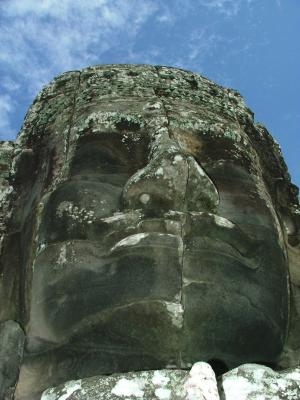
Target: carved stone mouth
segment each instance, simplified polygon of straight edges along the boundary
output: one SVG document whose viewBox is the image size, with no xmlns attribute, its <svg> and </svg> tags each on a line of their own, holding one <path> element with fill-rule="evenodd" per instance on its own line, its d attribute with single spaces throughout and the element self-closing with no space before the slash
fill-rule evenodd
<svg viewBox="0 0 300 400">
<path fill-rule="evenodd" d="M 259 268 L 259 260 L 255 258 L 250 258 L 241 254 L 235 247 L 228 242 L 213 239 L 206 236 L 197 241 L 197 247 L 188 251 L 197 255 L 200 261 L 201 258 L 208 258 L 213 259 L 217 257 L 221 257 L 229 262 L 243 266 L 253 270 Z M 111 248 L 110 253 L 113 254 L 117 253 L 126 249 L 142 247 L 169 246 L 166 243 L 167 239 L 174 238 L 177 242 L 178 250 L 178 254 L 180 258 L 184 257 L 185 248 L 186 244 L 181 236 L 168 233 L 150 232 L 145 232 L 141 233 L 135 234 L 126 237 L 119 241 Z"/>
<path fill-rule="evenodd" d="M 151 239 L 155 238 L 155 242 L 159 241 L 164 242 L 166 238 L 172 237 L 177 240 L 182 257 L 185 250 L 189 247 L 189 252 L 197 253 L 201 256 L 205 257 L 217 255 L 225 257 L 254 270 L 258 268 L 260 264 L 258 256 L 259 250 L 261 246 L 260 242 L 251 238 L 236 225 L 227 219 L 207 212 L 184 212 L 170 211 L 160 218 L 141 219 L 137 224 L 136 228 L 126 236 L 122 235 L 121 239 L 115 242 L 111 248 L 111 252 L 130 247 L 151 246 Z M 191 247 L 192 240 L 195 244 Z"/>
<path fill-rule="evenodd" d="M 98 243 L 104 251 L 110 253 L 120 247 L 120 242 L 124 248 L 138 238 L 142 241 L 131 246 L 144 245 L 151 246 L 151 241 L 146 240 L 146 235 L 152 234 L 152 238 L 156 236 L 155 242 L 158 246 L 160 240 L 164 241 L 164 235 L 177 237 L 177 242 L 181 242 L 180 246 L 185 249 L 194 241 L 198 242 L 192 251 L 204 254 L 217 253 L 238 259 L 243 264 L 252 269 L 258 268 L 259 264 L 258 258 L 261 253 L 261 242 L 250 237 L 237 225 L 225 218 L 208 212 L 195 212 L 170 210 L 163 214 L 150 217 L 138 209 L 119 212 L 109 217 L 77 222 L 78 226 L 66 237 L 47 237 L 39 243 L 38 253 L 52 243 L 74 240 L 85 240 Z"/>
</svg>

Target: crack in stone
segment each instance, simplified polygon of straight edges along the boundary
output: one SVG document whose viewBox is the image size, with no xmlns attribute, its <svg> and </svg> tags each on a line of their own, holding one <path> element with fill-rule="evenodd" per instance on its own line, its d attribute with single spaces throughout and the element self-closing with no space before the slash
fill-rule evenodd
<svg viewBox="0 0 300 400">
<path fill-rule="evenodd" d="M 72 107 L 71 114 L 68 131 L 67 130 L 65 141 L 65 161 L 67 161 L 69 152 L 70 143 L 70 138 L 71 130 L 73 126 L 75 112 L 77 99 L 78 94 L 81 83 L 81 71 L 77 71 L 79 72 L 78 79 L 78 84 L 75 90 L 74 89 L 74 94 L 72 102 Z"/>
<path fill-rule="evenodd" d="M 184 278 L 184 257 L 185 253 L 184 234 L 184 230 L 186 223 L 187 216 L 185 215 L 183 220 L 181 222 L 181 239 L 182 243 L 181 254 L 181 290 L 180 295 L 181 293 L 180 299 L 180 303 L 182 307 L 183 312 L 182 319 L 182 329 L 181 327 L 182 332 L 184 332 L 185 318 L 185 302 L 183 290 Z M 182 350 L 180 348 L 179 353 L 179 366 L 183 366 L 182 354 Z"/>
<path fill-rule="evenodd" d="M 181 331 L 184 332 L 185 310 L 184 300 L 183 293 L 183 280 L 184 258 L 184 227 L 186 223 L 186 216 L 184 216 L 184 220 L 181 221 L 181 230 L 180 235 L 181 241 L 181 245 L 179 249 L 179 262 L 181 266 L 181 280 L 180 299 L 179 301 L 182 307 L 183 311 L 182 321 L 182 326 Z M 162 97 L 162 96 L 157 93 L 157 90 L 154 89 L 156 95 L 161 102 L 164 113 L 167 120 L 167 130 L 169 139 L 177 145 L 177 144 L 171 137 L 169 128 L 170 126 L 170 118 L 165 102 Z M 189 164 L 186 158 L 187 168 L 187 175 L 183 203 L 186 210 L 186 196 L 189 178 Z M 182 352 L 179 348 L 179 357 L 178 361 L 180 366 L 183 365 L 182 356 Z M 155 66 L 155 68 L 159 82 L 161 81 L 159 74 L 159 67 Z"/>
<path fill-rule="evenodd" d="M 163 107 L 162 107 L 166 117 L 167 121 L 167 127 L 169 139 L 172 140 L 169 132 L 170 120 L 170 119 L 167 108 L 166 107 L 165 101 L 164 101 L 162 96 L 158 94 L 157 90 L 155 87 L 154 90 L 155 94 L 161 102 Z M 155 66 L 155 68 L 159 82 L 161 82 L 161 79 L 159 75 L 159 67 Z"/>
<path fill-rule="evenodd" d="M 183 311 L 182 324 L 182 332 L 184 332 L 185 318 L 185 300 L 183 291 L 184 285 L 184 267 L 185 245 L 184 240 L 185 232 L 185 228 L 187 220 L 187 215 L 185 214 L 183 219 L 181 222 L 181 238 L 182 242 L 181 255 L 181 293 L 180 302 L 182 306 Z M 187 167 L 187 176 L 184 195 L 184 207 L 187 212 L 186 201 L 187 191 L 190 174 L 190 170 L 188 161 L 186 159 Z M 179 354 L 179 365 L 182 366 L 184 365 L 182 358 L 182 352 L 180 349 Z"/>
</svg>

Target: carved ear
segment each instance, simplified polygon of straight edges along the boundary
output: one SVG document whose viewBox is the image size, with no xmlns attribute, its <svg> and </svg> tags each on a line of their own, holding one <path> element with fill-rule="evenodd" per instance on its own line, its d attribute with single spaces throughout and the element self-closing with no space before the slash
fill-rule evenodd
<svg viewBox="0 0 300 400">
<path fill-rule="evenodd" d="M 300 329 L 300 208 L 299 203 L 296 204 L 287 197 L 289 188 L 285 187 L 285 191 L 281 190 L 279 194 L 278 203 L 281 202 L 278 212 L 284 229 L 286 234 L 286 245 L 288 257 L 288 261 L 290 288 L 290 301 L 289 324 L 289 328 L 287 338 L 282 355 L 279 361 L 279 365 L 283 368 L 295 366 L 299 364 L 300 356 L 300 337 L 299 333 Z M 297 199 L 297 195 L 294 194 L 293 200 Z M 284 198 L 283 195 L 287 196 Z"/>
<path fill-rule="evenodd" d="M 293 210 L 290 215 L 290 220 L 291 230 L 287 234 L 288 239 L 287 248 L 289 264 L 289 268 L 291 288 L 292 302 L 296 308 L 299 321 L 298 324 L 298 329 L 300 329 L 300 208 L 299 206 Z M 299 337 L 299 358 L 300 356 L 300 335 Z M 299 335 L 299 330 L 297 334 Z M 290 305 L 293 306 L 293 304 Z"/>
<path fill-rule="evenodd" d="M 32 149 L 23 149 L 20 153 L 15 156 L 13 163 L 14 163 L 13 168 L 15 173 L 14 174 L 14 183 L 18 185 L 22 183 L 23 184 L 29 180 L 32 180 L 32 178 L 35 168 L 35 160 L 34 153 Z"/>
<path fill-rule="evenodd" d="M 288 327 L 287 337 L 282 354 L 278 362 L 281 368 L 289 368 L 299 364 L 300 356 L 300 337 L 299 333 L 300 329 L 300 209 L 298 197 L 298 188 L 284 179 L 278 179 L 275 183 L 275 194 L 276 208 L 280 218 L 282 227 L 285 233 L 288 262 L 290 290 L 289 329 Z"/>
<path fill-rule="evenodd" d="M 290 368 L 299 365 L 300 355 L 300 337 L 299 333 L 300 329 L 300 245 L 298 240 L 298 244 L 291 244 L 287 243 L 287 248 L 289 267 L 290 295 L 289 327 L 286 341 L 283 352 L 278 363 L 283 368 Z M 299 239 L 299 228 L 298 230 L 298 237 Z M 294 242 L 295 236 L 292 236 Z M 292 241 L 290 237 L 288 241 Z"/>
<path fill-rule="evenodd" d="M 291 219 L 294 229 L 293 231 L 289 233 L 288 237 L 289 243 L 291 246 L 295 246 L 300 245 L 300 207 L 296 210 L 293 211 L 291 215 Z"/>
<path fill-rule="evenodd" d="M 282 226 L 285 232 L 288 243 L 291 246 L 297 246 L 300 242 L 300 207 L 298 199 L 298 188 L 294 185 L 282 178 L 275 181 L 275 200 L 276 208 L 282 223 Z"/>
<path fill-rule="evenodd" d="M 293 247 L 299 245 L 300 243 L 300 214 L 295 213 L 294 210 L 292 210 L 285 208 L 287 209 L 281 209 L 279 212 L 280 218 L 282 222 L 283 229 L 284 229 L 287 241 L 289 245 Z"/>
</svg>

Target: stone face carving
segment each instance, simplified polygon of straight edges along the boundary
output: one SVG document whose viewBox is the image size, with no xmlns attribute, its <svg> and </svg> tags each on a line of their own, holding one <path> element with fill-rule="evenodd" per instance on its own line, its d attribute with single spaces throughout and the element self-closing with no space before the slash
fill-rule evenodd
<svg viewBox="0 0 300 400">
<path fill-rule="evenodd" d="M 73 379 L 116 372 L 176 367 L 187 368 L 197 361 L 202 360 L 232 368 L 244 362 L 267 362 L 285 366 L 297 359 L 299 316 L 296 300 L 291 303 L 292 324 L 288 325 L 290 296 L 289 267 L 295 271 L 291 285 L 293 297 L 297 290 L 298 200 L 278 148 L 264 127 L 254 124 L 252 114 L 235 91 L 223 88 L 196 74 L 172 68 L 148 66 L 111 65 L 94 67 L 61 75 L 42 90 L 29 111 L 16 145 L 2 145 L 11 156 L 10 177 L 3 176 L 5 215 L 2 245 L 4 280 L 10 284 L 2 284 L 1 301 L 5 299 L 1 319 L 17 319 L 26 331 L 26 347 L 16 394 L 17 399 L 32 399 L 48 387 Z M 288 261 L 288 252 L 295 254 L 292 268 Z"/>
</svg>

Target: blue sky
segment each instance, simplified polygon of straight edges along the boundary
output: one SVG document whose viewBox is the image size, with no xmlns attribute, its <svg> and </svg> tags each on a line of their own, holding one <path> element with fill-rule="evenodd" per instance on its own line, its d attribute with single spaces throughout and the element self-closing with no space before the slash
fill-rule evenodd
<svg viewBox="0 0 300 400">
<path fill-rule="evenodd" d="M 178 66 L 204 75 L 220 84 L 237 89 L 244 97 L 249 107 L 254 111 L 256 120 L 265 124 L 281 146 L 294 183 L 300 186 L 299 156 L 300 152 L 300 101 L 300 0 L 163 0 L 28 0 L 0 0 L 0 140 L 13 140 L 20 128 L 27 109 L 40 89 L 55 76 L 65 71 L 101 63 L 145 63 Z"/>
</svg>

